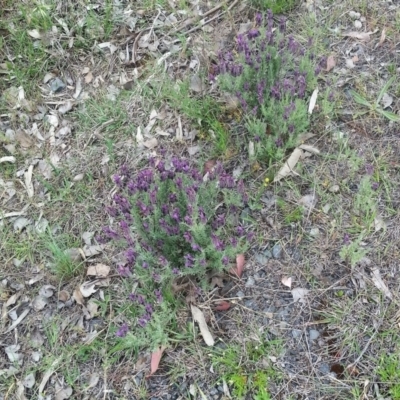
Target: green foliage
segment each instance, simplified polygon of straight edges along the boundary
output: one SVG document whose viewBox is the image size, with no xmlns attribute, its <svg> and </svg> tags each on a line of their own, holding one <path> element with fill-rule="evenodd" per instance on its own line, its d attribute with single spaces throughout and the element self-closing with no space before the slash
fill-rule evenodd
<svg viewBox="0 0 400 400">
<path fill-rule="evenodd" d="M 383 116 L 389 120 L 395 122 L 400 122 L 400 115 L 394 113 L 389 111 L 384 110 L 380 104 L 381 101 L 384 95 L 396 79 L 396 76 L 392 76 L 389 80 L 382 88 L 378 95 L 378 96 L 374 103 L 369 102 L 367 99 L 357 92 L 353 90 L 350 90 L 350 93 L 353 97 L 356 103 L 357 103 L 369 109 L 366 111 L 357 113 L 356 116 L 359 116 L 371 112 L 375 112 Z"/>
<path fill-rule="evenodd" d="M 296 146 L 298 135 L 308 129 L 310 122 L 310 115 L 308 110 L 311 92 L 317 88 L 317 77 L 325 62 L 323 58 L 317 63 L 313 54 L 312 43 L 302 44 L 286 33 L 286 21 L 282 18 L 277 29 L 273 28 L 274 23 L 271 11 L 264 16 L 257 14 L 256 19 L 257 28 L 253 28 L 245 34 L 239 34 L 237 38 L 237 53 L 227 53 L 219 55 L 219 63 L 217 68 L 218 78 L 218 83 L 221 89 L 236 96 L 243 111 L 246 127 L 250 135 L 249 140 L 253 141 L 255 146 L 255 157 L 259 160 L 281 160 L 285 155 L 287 150 Z M 332 112 L 333 91 L 321 90 L 320 97 L 323 101 L 322 112 Z"/>
<path fill-rule="evenodd" d="M 207 179 L 203 180 L 203 174 L 186 160 L 174 157 L 169 161 L 151 159 L 148 165 L 135 175 L 125 166 L 121 166 L 120 173 L 113 177 L 118 188 L 113 204 L 107 211 L 114 221 L 112 226 L 104 228 L 105 239 L 111 239 L 123 252 L 118 268 L 119 273 L 123 276 L 127 291 L 132 291 L 122 311 L 130 325 L 136 328 L 134 336 L 129 336 L 130 345 L 137 349 L 144 346 L 158 347 L 168 341 L 169 331 L 177 331 L 175 315 L 181 305 L 179 297 L 173 287 L 186 284 L 187 290 L 196 291 L 195 287 L 208 287 L 208 274 L 215 271 L 219 272 L 226 271 L 231 268 L 230 262 L 234 262 L 237 255 L 245 250 L 247 245 L 247 236 L 244 228 L 238 225 L 238 214 L 247 198 L 242 181 L 235 182 L 234 178 L 225 172 L 221 164 L 217 164 L 214 169 L 208 172 Z M 123 324 L 117 332 L 117 336 L 124 337 L 128 334 L 128 324 Z"/>
<path fill-rule="evenodd" d="M 166 84 L 163 86 L 162 93 L 163 98 L 170 104 L 170 106 L 186 116 L 200 129 L 199 137 L 210 137 L 215 145 L 215 151 L 217 155 L 226 155 L 230 142 L 230 138 L 227 130 L 221 121 L 222 115 L 222 110 L 218 103 L 211 96 L 193 96 L 190 90 L 190 85 L 188 81 L 184 81 L 174 85 Z"/>
<path fill-rule="evenodd" d="M 363 239 L 363 234 L 360 234 L 357 239 L 346 244 L 341 249 L 339 254 L 342 259 L 350 263 L 351 266 L 353 267 L 365 257 L 368 252 L 368 250 L 361 247 L 361 243 Z"/>
<path fill-rule="evenodd" d="M 251 4 L 259 10 L 264 11 L 268 10 L 270 8 L 273 13 L 280 14 L 285 13 L 292 10 L 296 5 L 296 0 L 251 0 Z"/>
<path fill-rule="evenodd" d="M 386 354 L 381 356 L 379 366 L 377 371 L 380 378 L 387 389 L 387 393 L 390 394 L 392 400 L 400 400 L 400 357 L 398 352 L 392 354 Z"/>
<path fill-rule="evenodd" d="M 360 218 L 362 226 L 369 229 L 373 223 L 377 212 L 377 202 L 376 193 L 373 189 L 373 182 L 371 182 L 371 177 L 367 175 L 362 178 L 359 187 L 358 191 L 355 196 L 353 206 L 354 211 L 356 215 Z"/>
</svg>

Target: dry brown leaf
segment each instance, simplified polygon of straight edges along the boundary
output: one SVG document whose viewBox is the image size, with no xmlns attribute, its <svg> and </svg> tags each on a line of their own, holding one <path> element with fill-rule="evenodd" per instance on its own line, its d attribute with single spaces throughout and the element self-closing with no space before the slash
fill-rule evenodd
<svg viewBox="0 0 400 400">
<path fill-rule="evenodd" d="M 89 281 L 82 284 L 79 289 L 83 297 L 88 297 L 90 296 L 98 290 L 95 287 L 95 286 L 97 282 L 96 281 L 90 282 L 92 281 Z"/>
<path fill-rule="evenodd" d="M 213 346 L 215 342 L 213 337 L 209 330 L 203 313 L 200 309 L 193 305 L 191 305 L 191 309 L 193 318 L 198 324 L 200 329 L 201 334 L 205 342 L 208 346 Z"/>
<path fill-rule="evenodd" d="M 42 36 L 41 32 L 37 29 L 32 29 L 34 30 L 29 30 L 27 31 L 28 35 L 35 39 L 41 39 L 42 37 Z"/>
<path fill-rule="evenodd" d="M 377 47 L 381 46 L 384 42 L 386 38 L 386 28 L 382 28 L 384 29 L 382 30 L 380 40 L 377 46 Z"/>
<path fill-rule="evenodd" d="M 274 179 L 274 182 L 277 182 L 284 178 L 293 174 L 298 175 L 294 170 L 294 168 L 302 155 L 303 155 L 303 151 L 299 148 L 295 148 L 294 150 L 287 161 L 286 161 L 284 165 L 278 172 Z"/>
<path fill-rule="evenodd" d="M 309 105 L 308 109 L 308 113 L 311 115 L 315 107 L 319 91 L 317 87 L 313 92 L 311 96 Z"/>
<path fill-rule="evenodd" d="M 28 171 L 24 173 L 25 187 L 27 191 L 29 199 L 30 197 L 31 199 L 34 195 L 34 189 L 32 181 L 32 175 L 34 166 L 32 165 L 31 164 L 28 168 Z"/>
<path fill-rule="evenodd" d="M 68 301 L 70 299 L 70 295 L 68 291 L 64 290 L 61 290 L 58 294 L 58 299 L 59 301 L 64 302 Z"/>
<path fill-rule="evenodd" d="M 240 254 L 236 256 L 236 267 L 231 268 L 229 272 L 233 275 L 235 275 L 240 278 L 243 272 L 245 263 L 245 259 L 244 254 Z"/>
<path fill-rule="evenodd" d="M 304 304 L 305 302 L 305 298 L 309 291 L 308 289 L 300 288 L 296 288 L 292 290 L 291 291 L 294 302 L 300 301 L 299 302 Z"/>
<path fill-rule="evenodd" d="M 381 277 L 379 269 L 375 267 L 371 270 L 372 280 L 376 287 L 384 293 L 387 298 L 391 299 L 393 298 L 392 294 L 389 289 L 383 281 Z"/>
<path fill-rule="evenodd" d="M 167 347 L 161 346 L 158 350 L 154 351 L 151 356 L 150 374 L 149 376 L 153 375 L 157 370 L 159 366 L 160 361 L 164 350 Z"/>
<path fill-rule="evenodd" d="M 99 264 L 89 266 L 87 272 L 87 276 L 106 277 L 107 277 L 110 271 L 110 267 L 104 264 L 99 263 Z"/>
<path fill-rule="evenodd" d="M 318 155 L 320 154 L 320 150 L 315 147 L 310 145 L 302 144 L 298 146 L 301 149 L 313 154 Z"/>
<path fill-rule="evenodd" d="M 89 71 L 85 77 L 85 83 L 87 84 L 91 83 L 93 79 L 93 75 L 91 71 Z"/>
<path fill-rule="evenodd" d="M 335 59 L 333 55 L 330 55 L 327 59 L 327 64 L 326 71 L 328 72 L 333 69 L 336 65 L 336 63 Z"/>
<path fill-rule="evenodd" d="M 9 163 L 14 163 L 16 162 L 16 158 L 13 156 L 5 156 L 0 158 L 0 163 L 11 162 Z"/>
<path fill-rule="evenodd" d="M 377 31 L 376 29 L 375 31 L 363 32 L 352 31 L 347 33 L 344 33 L 343 36 L 348 37 L 349 37 L 364 41 L 369 41 L 370 39 L 370 35 L 376 33 Z"/>
<path fill-rule="evenodd" d="M 219 301 L 217 305 L 216 305 L 214 309 L 217 311 L 224 311 L 228 310 L 231 306 L 231 303 L 227 301 L 224 300 L 220 300 L 222 301 Z"/>
<path fill-rule="evenodd" d="M 76 303 L 80 305 L 84 305 L 84 299 L 82 294 L 79 288 L 78 288 L 74 290 L 73 295 L 74 300 L 75 298 Z"/>
<path fill-rule="evenodd" d="M 281 281 L 283 285 L 287 286 L 287 287 L 291 288 L 292 282 L 292 278 L 290 277 L 282 277 Z"/>
</svg>

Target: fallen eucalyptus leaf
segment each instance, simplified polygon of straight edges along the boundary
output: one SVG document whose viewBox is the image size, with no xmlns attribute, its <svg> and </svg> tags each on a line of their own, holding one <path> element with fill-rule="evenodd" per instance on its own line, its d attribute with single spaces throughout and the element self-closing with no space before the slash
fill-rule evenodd
<svg viewBox="0 0 400 400">
<path fill-rule="evenodd" d="M 289 158 L 278 172 L 274 179 L 274 182 L 277 182 L 281 180 L 281 179 L 291 175 L 298 175 L 294 170 L 294 168 L 302 155 L 303 155 L 303 150 L 299 148 L 295 148 Z"/>
<path fill-rule="evenodd" d="M 191 305 L 191 309 L 193 318 L 198 324 L 200 329 L 201 334 L 205 342 L 208 346 L 213 346 L 215 342 L 213 337 L 209 330 L 203 313 L 200 309 L 193 305 Z"/>
</svg>

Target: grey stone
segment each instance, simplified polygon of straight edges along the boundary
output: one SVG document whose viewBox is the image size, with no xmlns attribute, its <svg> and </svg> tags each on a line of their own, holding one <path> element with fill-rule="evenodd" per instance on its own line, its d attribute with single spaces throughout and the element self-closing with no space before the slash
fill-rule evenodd
<svg viewBox="0 0 400 400">
<path fill-rule="evenodd" d="M 292 337 L 296 339 L 301 337 L 302 333 L 302 331 L 298 329 L 293 329 L 292 332 Z"/>
<path fill-rule="evenodd" d="M 268 262 L 268 260 L 269 258 L 263 254 L 257 253 L 259 254 L 256 254 L 255 258 L 257 262 L 261 265 L 265 266 Z"/>
<path fill-rule="evenodd" d="M 245 295 L 243 291 L 238 291 L 236 294 L 237 297 L 241 298 L 245 297 Z"/>
<path fill-rule="evenodd" d="M 218 393 L 218 390 L 216 388 L 212 388 L 209 393 L 210 395 L 214 395 Z"/>
<path fill-rule="evenodd" d="M 255 310 L 258 308 L 257 303 L 253 300 L 249 299 L 244 302 L 245 307 L 246 307 L 250 309 Z"/>
<path fill-rule="evenodd" d="M 264 249 L 263 255 L 268 258 L 272 258 L 273 255 L 272 254 L 270 250 L 266 249 L 265 251 Z"/>
<path fill-rule="evenodd" d="M 247 281 L 245 286 L 248 287 L 254 286 L 255 282 L 255 280 L 253 276 L 249 276 L 248 280 Z"/>
<path fill-rule="evenodd" d="M 324 363 L 320 364 L 318 368 L 319 370 L 322 374 L 329 374 L 330 372 L 330 368 L 328 364 Z"/>
<path fill-rule="evenodd" d="M 51 81 L 50 86 L 51 91 L 55 93 L 59 92 L 65 88 L 66 86 L 66 84 L 59 78 L 57 77 Z"/>
<path fill-rule="evenodd" d="M 282 253 L 282 246 L 279 244 L 277 244 L 273 246 L 272 250 L 272 254 L 275 259 L 279 259 L 281 257 Z"/>
<path fill-rule="evenodd" d="M 316 340 L 320 335 L 320 334 L 317 330 L 313 330 L 313 329 L 309 331 L 309 334 L 310 340 Z"/>
</svg>

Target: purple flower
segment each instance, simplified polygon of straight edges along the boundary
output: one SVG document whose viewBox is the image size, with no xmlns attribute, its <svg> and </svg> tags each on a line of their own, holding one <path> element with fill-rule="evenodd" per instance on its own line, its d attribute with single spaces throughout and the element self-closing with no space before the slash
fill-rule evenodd
<svg viewBox="0 0 400 400">
<path fill-rule="evenodd" d="M 146 303 L 145 308 L 146 312 L 150 315 L 153 313 L 153 309 L 150 303 Z"/>
<path fill-rule="evenodd" d="M 161 206 L 161 211 L 164 216 L 168 214 L 168 205 L 164 204 Z"/>
<path fill-rule="evenodd" d="M 238 242 L 237 238 L 233 237 L 230 238 L 230 242 L 232 246 L 232 247 L 236 248 L 238 244 Z"/>
<path fill-rule="evenodd" d="M 145 299 L 143 295 L 131 293 L 129 296 L 129 299 L 134 302 L 136 302 L 143 305 L 145 303 Z"/>
<path fill-rule="evenodd" d="M 196 243 L 192 243 L 192 244 L 191 246 L 193 251 L 201 251 L 201 247 Z"/>
<path fill-rule="evenodd" d="M 222 259 L 222 263 L 225 265 L 227 265 L 229 262 L 229 257 L 225 255 Z"/>
<path fill-rule="evenodd" d="M 194 264 L 195 260 L 192 254 L 188 253 L 184 256 L 185 262 L 185 267 L 192 268 Z"/>
<path fill-rule="evenodd" d="M 172 204 L 173 203 L 177 201 L 177 197 L 175 193 L 171 193 L 169 196 L 169 200 Z"/>
<path fill-rule="evenodd" d="M 247 35 L 250 40 L 251 40 L 259 36 L 260 34 L 259 30 L 255 28 L 254 28 L 250 30 L 249 30 Z"/>
<path fill-rule="evenodd" d="M 127 335 L 129 328 L 127 324 L 125 323 L 123 323 L 120 328 L 119 328 L 115 334 L 118 337 L 125 337 Z"/>
<path fill-rule="evenodd" d="M 217 251 L 223 251 L 225 247 L 223 243 L 217 235 L 213 234 L 211 234 L 211 238 L 214 246 Z"/>
<path fill-rule="evenodd" d="M 368 175 L 372 176 L 374 172 L 374 168 L 372 164 L 367 164 L 366 163 L 365 168 L 367 175 Z"/>
<path fill-rule="evenodd" d="M 161 281 L 161 276 L 157 273 L 154 272 L 152 275 L 154 281 L 158 283 L 159 282 Z"/>
<path fill-rule="evenodd" d="M 376 191 L 379 187 L 379 183 L 375 181 L 376 182 L 372 182 L 371 186 L 372 190 Z"/>
<path fill-rule="evenodd" d="M 279 23 L 279 29 L 281 33 L 285 32 L 286 30 L 286 19 L 285 17 L 281 17 Z"/>
<path fill-rule="evenodd" d="M 178 208 L 176 208 L 172 211 L 171 216 L 171 218 L 177 222 L 179 222 L 180 218 L 180 213 Z"/>
<path fill-rule="evenodd" d="M 250 242 L 251 242 L 254 237 L 255 233 L 254 235 L 254 232 L 250 231 L 247 235 L 247 241 Z"/>
<path fill-rule="evenodd" d="M 103 227 L 103 231 L 106 236 L 111 239 L 119 239 L 120 237 L 118 233 L 116 231 L 109 227 Z"/>
<path fill-rule="evenodd" d="M 148 322 L 150 321 L 151 317 L 149 314 L 146 313 L 142 315 L 138 320 L 138 324 L 143 328 L 147 325 Z"/>
<path fill-rule="evenodd" d="M 136 255 L 135 251 L 131 248 L 129 248 L 126 252 L 125 254 L 126 260 L 128 264 L 132 264 L 134 263 L 136 259 Z"/>
<path fill-rule="evenodd" d="M 119 211 L 114 207 L 108 206 L 106 206 L 106 213 L 112 217 L 114 218 L 118 216 L 119 215 Z"/>
<path fill-rule="evenodd" d="M 348 245 L 350 242 L 350 238 L 348 233 L 345 233 L 343 239 L 343 244 Z"/>
<path fill-rule="evenodd" d="M 123 182 L 121 176 L 116 174 L 116 175 L 113 176 L 113 180 L 116 185 L 120 188 L 123 186 Z"/>
<path fill-rule="evenodd" d="M 188 231 L 186 231 L 183 235 L 184 238 L 186 242 L 191 243 L 193 238 L 192 237 L 191 233 Z"/>
<path fill-rule="evenodd" d="M 262 22 L 262 14 L 260 13 L 256 13 L 256 26 L 261 26 Z"/>
<path fill-rule="evenodd" d="M 244 91 L 248 91 L 250 88 L 250 86 L 248 82 L 246 81 L 243 85 L 243 87 Z"/>
<path fill-rule="evenodd" d="M 129 267 L 128 266 L 120 265 L 117 268 L 118 273 L 123 277 L 127 277 L 131 276 L 131 272 Z"/>
<path fill-rule="evenodd" d="M 235 187 L 235 183 L 234 178 L 230 175 L 226 174 L 222 174 L 219 179 L 219 187 L 222 188 L 233 188 Z"/>
<path fill-rule="evenodd" d="M 199 207 L 198 212 L 199 218 L 201 223 L 205 224 L 207 221 L 207 219 L 203 208 L 201 207 Z"/>
<path fill-rule="evenodd" d="M 191 226 L 193 223 L 192 218 L 187 215 L 184 217 L 184 221 L 187 225 Z"/>
<path fill-rule="evenodd" d="M 161 303 L 163 300 L 162 293 L 161 295 L 161 290 L 158 289 L 154 291 L 154 293 L 156 297 L 158 303 Z"/>
<path fill-rule="evenodd" d="M 144 269 L 148 269 L 148 263 L 144 261 L 142 264 L 142 268 Z"/>
<path fill-rule="evenodd" d="M 180 273 L 180 272 L 177 268 L 173 268 L 172 271 L 173 274 L 175 275 L 179 275 Z"/>
<path fill-rule="evenodd" d="M 166 267 L 168 265 L 168 261 L 165 257 L 161 255 L 158 260 L 160 264 L 164 267 Z"/>
</svg>

